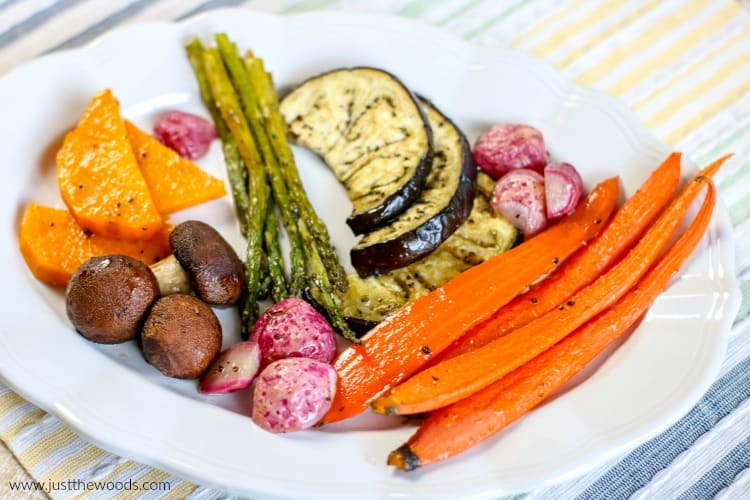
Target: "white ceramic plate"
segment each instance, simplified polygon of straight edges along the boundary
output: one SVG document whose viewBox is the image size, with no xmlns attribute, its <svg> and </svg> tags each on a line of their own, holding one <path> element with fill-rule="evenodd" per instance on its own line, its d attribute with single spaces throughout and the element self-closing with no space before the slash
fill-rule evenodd
<svg viewBox="0 0 750 500">
<path fill-rule="evenodd" d="M 366 416 L 320 430 L 281 436 L 264 433 L 239 413 L 248 411 L 248 392 L 216 398 L 198 395 L 192 382 L 167 380 L 144 362 L 133 343 L 102 348 L 76 335 L 65 317 L 61 293 L 34 281 L 17 249 L 17 228 L 24 206 L 31 200 L 62 207 L 54 180 L 54 154 L 65 131 L 74 124 L 95 90 L 110 86 L 121 101 L 124 115 L 147 127 L 159 111 L 175 107 L 203 113 L 194 79 L 181 47 L 194 35 L 208 41 L 214 32 L 225 31 L 243 48 L 251 48 L 264 58 L 279 84 L 285 87 L 317 73 L 340 66 L 369 65 L 387 69 L 433 101 L 474 139 L 481 130 L 498 121 L 522 121 L 542 129 L 552 154 L 579 166 L 589 187 L 609 175 L 620 174 L 625 194 L 630 194 L 669 151 L 653 138 L 624 107 L 608 97 L 572 84 L 544 63 L 516 51 L 480 49 L 429 27 L 393 18 L 325 13 L 278 17 L 238 10 L 212 12 L 180 24 L 146 24 L 115 31 L 84 49 L 43 57 L 7 75 L 0 83 L 0 173 L 0 263 L 3 279 L 0 331 L 0 375 L 11 387 L 107 450 L 170 470 L 194 480 L 254 496 L 339 498 L 399 496 L 438 497 L 487 496 L 531 489 L 570 477 L 651 437 L 684 414 L 704 392 L 717 374 L 739 298 L 734 278 L 732 237 L 724 209 L 719 205 L 709 233 L 681 276 L 671 284 L 633 335 L 604 363 L 589 370 L 590 377 L 488 442 L 454 460 L 406 475 L 385 467 L 385 456 L 414 430 L 399 420 Z M 315 156 L 297 150 L 302 177 L 314 203 L 326 219 L 343 258 L 354 240 L 343 221 L 350 208 L 341 188 Z M 215 225 L 240 248 L 241 244 L 228 197 L 179 214 L 178 220 L 197 216 Z M 217 144 L 201 164 L 216 175 L 224 175 Z M 230 311 L 222 311 L 226 345 L 236 341 L 236 321 Z"/>
</svg>

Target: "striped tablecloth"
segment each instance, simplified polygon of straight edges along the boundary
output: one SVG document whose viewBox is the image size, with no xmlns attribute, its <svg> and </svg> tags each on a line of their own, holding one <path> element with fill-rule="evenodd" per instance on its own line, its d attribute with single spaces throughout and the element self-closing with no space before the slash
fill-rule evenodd
<svg viewBox="0 0 750 500">
<path fill-rule="evenodd" d="M 177 20 L 217 7 L 237 6 L 280 13 L 322 9 L 340 9 L 392 13 L 432 24 L 478 44 L 518 47 L 551 61 L 563 72 L 583 84 L 597 87 L 626 101 L 656 135 L 702 164 L 724 152 L 736 153 L 719 178 L 720 191 L 728 206 L 737 237 L 737 267 L 744 299 L 731 336 L 726 360 L 719 378 L 700 402 L 669 430 L 622 457 L 604 464 L 582 477 L 551 488 L 522 494 L 527 498 L 711 498 L 735 499 L 750 498 L 750 319 L 750 115 L 750 18 L 747 3 L 730 0 L 408 0 L 359 1 L 355 0 L 111 0 L 0 0 L 0 75 L 40 54 L 79 46 L 115 27 L 135 22 Z M 55 418 L 23 400 L 0 384 L 0 436 L 33 478 L 40 481 L 97 480 L 169 483 L 169 490 L 141 494 L 141 498 L 220 498 L 226 494 L 186 482 L 172 475 L 110 454 L 82 440 Z M 6 484 L 0 484 L 0 498 L 15 497 Z M 52 498 L 71 497 L 70 491 L 54 491 Z M 133 497 L 133 493 L 120 493 L 122 498 Z"/>
</svg>

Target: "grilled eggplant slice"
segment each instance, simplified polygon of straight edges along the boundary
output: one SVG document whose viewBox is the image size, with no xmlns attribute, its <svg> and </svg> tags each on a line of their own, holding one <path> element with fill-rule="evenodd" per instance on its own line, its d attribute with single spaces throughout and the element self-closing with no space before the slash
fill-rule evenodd
<svg viewBox="0 0 750 500">
<path fill-rule="evenodd" d="M 467 218 L 472 208 L 475 192 L 476 169 L 469 144 L 462 132 L 444 115 L 426 100 L 419 99 L 433 133 L 433 160 L 432 167 L 421 194 L 410 207 L 388 224 L 364 235 L 350 251 L 351 263 L 361 277 L 378 274 L 409 265 L 432 252 L 456 230 Z"/>
<path fill-rule="evenodd" d="M 432 161 L 432 133 L 424 114 L 412 93 L 394 76 L 380 69 L 361 67 L 334 70 L 307 80 L 284 97 L 279 108 L 286 119 L 291 139 L 299 145 L 310 149 L 319 155 L 346 189 L 354 209 L 347 222 L 355 234 L 361 234 L 383 225 L 407 209 L 419 195 L 424 186 Z"/>
<path fill-rule="evenodd" d="M 355 274 L 348 275 L 349 290 L 337 296 L 343 314 L 352 328 L 359 333 L 363 333 L 390 314 L 441 285 L 469 268 L 509 249 L 519 241 L 519 234 L 510 222 L 492 209 L 489 202 L 494 183 L 490 177 L 480 172 L 477 176 L 477 192 L 469 218 L 450 237 L 428 256 L 408 266 L 379 275 L 362 278 Z M 311 293 L 313 300 L 318 296 L 314 289 Z"/>
</svg>

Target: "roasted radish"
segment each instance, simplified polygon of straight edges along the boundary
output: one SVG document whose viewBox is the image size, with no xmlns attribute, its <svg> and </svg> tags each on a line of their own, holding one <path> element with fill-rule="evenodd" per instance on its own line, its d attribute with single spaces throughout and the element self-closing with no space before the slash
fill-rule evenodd
<svg viewBox="0 0 750 500">
<path fill-rule="evenodd" d="M 518 169 L 506 173 L 495 185 L 491 199 L 491 204 L 495 210 L 513 223 L 515 227 L 523 233 L 525 238 L 535 234 L 545 227 L 547 222 L 545 211 L 545 189 L 544 178 L 538 173 L 532 170 L 524 169 Z"/>
<path fill-rule="evenodd" d="M 263 370 L 257 380 L 254 392 L 252 416 L 253 421 L 262 428 L 271 432 L 280 433 L 302 430 L 312 427 L 329 411 L 335 394 L 337 381 L 337 373 L 331 365 L 310 359 L 300 358 L 289 358 L 273 362 Z"/>
<path fill-rule="evenodd" d="M 477 140 L 474 147 L 474 159 L 478 166 L 495 179 L 498 179 L 511 170 L 526 168 L 535 170 L 541 173 L 548 160 L 547 152 L 541 132 L 531 126 L 518 124 L 500 124 L 492 127 Z"/>
<path fill-rule="evenodd" d="M 544 177 L 546 204 L 546 214 L 549 219 L 558 218 L 572 213 L 579 201 L 583 193 L 583 183 L 580 175 L 576 169 L 569 163 L 550 163 L 544 170 Z"/>
<path fill-rule="evenodd" d="M 291 357 L 300 357 L 312 359 L 326 363 L 330 362 L 334 357 L 336 348 L 334 332 L 330 324 L 309 304 L 300 298 L 288 298 L 268 308 L 256 322 L 250 334 L 250 339 L 256 341 L 260 347 L 263 365 L 276 360 Z"/>
<path fill-rule="evenodd" d="M 232 392 L 246 388 L 252 383 L 259 370 L 261 359 L 260 349 L 256 341 L 246 341 L 234 345 L 222 352 L 213 362 L 199 382 L 199 392 L 210 394 L 218 394 Z"/>
<path fill-rule="evenodd" d="M 196 115 L 175 110 L 164 112 L 157 120 L 154 126 L 154 135 L 161 143 L 177 152 L 182 157 L 191 160 L 199 159 L 207 153 L 211 143 L 217 137 L 214 127 L 208 120 Z"/>
</svg>

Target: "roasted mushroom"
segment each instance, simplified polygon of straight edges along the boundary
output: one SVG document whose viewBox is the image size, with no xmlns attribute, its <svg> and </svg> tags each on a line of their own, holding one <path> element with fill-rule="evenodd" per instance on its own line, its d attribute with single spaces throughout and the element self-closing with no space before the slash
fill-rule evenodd
<svg viewBox="0 0 750 500">
<path fill-rule="evenodd" d="M 206 303 L 195 297 L 183 294 L 174 294 L 159 299 L 153 306 L 144 324 L 141 334 L 142 349 L 145 360 L 167 376 L 179 378 L 196 378 L 203 374 L 220 351 L 222 342 L 222 333 L 221 326 L 214 312 Z"/>
<path fill-rule="evenodd" d="M 209 225 L 199 221 L 186 221 L 176 226 L 170 234 L 170 245 L 174 254 L 151 267 L 160 285 L 161 294 L 187 293 L 192 289 L 198 297 L 209 304 L 223 306 L 231 305 L 237 302 L 244 288 L 244 275 L 242 263 L 233 249 L 219 233 Z"/>
<path fill-rule="evenodd" d="M 89 259 L 76 270 L 69 283 L 66 292 L 66 312 L 77 331 L 91 341 L 108 344 L 123 342 L 135 338 L 146 314 L 153 303 L 159 296 L 159 286 L 153 273 L 144 263 L 130 257 L 119 255 L 109 255 Z"/>
</svg>

